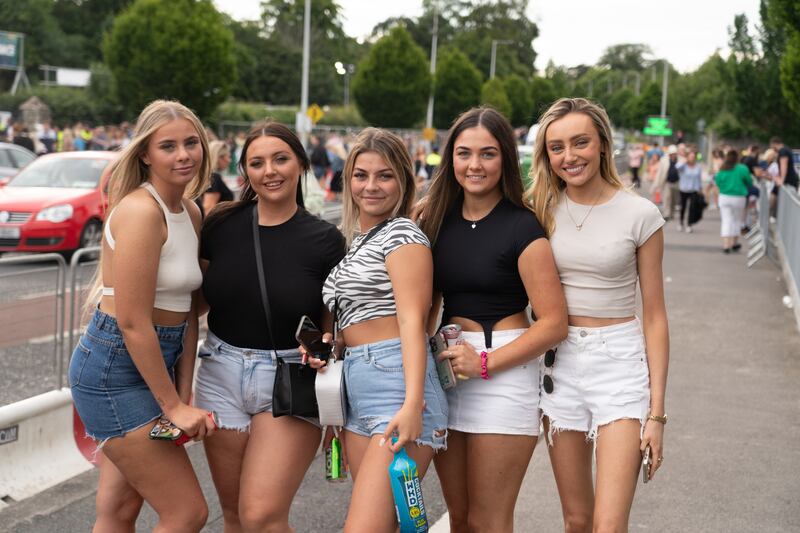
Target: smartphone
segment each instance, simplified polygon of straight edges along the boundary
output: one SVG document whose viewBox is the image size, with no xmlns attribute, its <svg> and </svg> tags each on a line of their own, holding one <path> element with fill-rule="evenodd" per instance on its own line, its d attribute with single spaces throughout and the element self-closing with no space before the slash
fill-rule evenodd
<svg viewBox="0 0 800 533">
<path fill-rule="evenodd" d="M 167 419 L 162 417 L 158 421 L 150 431 L 149 438 L 155 440 L 165 440 L 176 441 L 183 435 L 183 431 Z"/>
<path fill-rule="evenodd" d="M 438 332 L 429 339 L 431 349 L 436 365 L 438 377 L 443 389 L 450 389 L 457 385 L 456 377 L 452 367 L 451 361 L 448 359 L 439 360 L 438 355 L 447 348 L 446 340 L 442 333 Z"/>
<path fill-rule="evenodd" d="M 649 444 L 645 449 L 643 456 L 642 465 L 642 482 L 646 484 L 649 480 L 651 462 L 651 452 Z"/>
<path fill-rule="evenodd" d="M 317 358 L 323 359 L 327 359 L 331 352 L 333 347 L 332 343 L 326 343 L 322 341 L 323 334 L 308 316 L 303 316 L 298 325 L 295 336 L 298 343 L 310 354 Z"/>
</svg>

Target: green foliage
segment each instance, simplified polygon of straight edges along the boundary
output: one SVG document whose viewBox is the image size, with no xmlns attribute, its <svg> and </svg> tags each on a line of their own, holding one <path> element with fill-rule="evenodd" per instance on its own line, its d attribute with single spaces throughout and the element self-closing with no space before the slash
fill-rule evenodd
<svg viewBox="0 0 800 533">
<path fill-rule="evenodd" d="M 635 128 L 638 126 L 626 114 L 626 107 L 628 103 L 636 100 L 636 97 L 632 89 L 624 88 L 615 92 L 606 99 L 605 108 L 612 122 L 616 127 Z"/>
<path fill-rule="evenodd" d="M 647 116 L 652 115 L 659 115 L 661 103 L 661 87 L 656 83 L 651 82 L 646 85 L 639 97 L 628 101 L 622 108 L 622 115 L 627 118 L 629 126 L 640 130 L 644 127 Z"/>
<path fill-rule="evenodd" d="M 72 124 L 79 121 L 95 125 L 116 123 L 126 118 L 121 112 L 120 108 L 105 100 L 98 99 L 85 89 L 64 87 L 46 87 L 36 86 L 29 90 L 22 90 L 13 95 L 6 93 L 0 94 L 0 109 L 17 113 L 20 105 L 32 96 L 36 96 L 50 107 L 53 123 L 60 125 Z"/>
<path fill-rule="evenodd" d="M 298 106 L 275 106 L 252 102 L 226 101 L 218 107 L 209 122 L 216 127 L 222 122 L 243 122 L 252 123 L 269 118 L 281 123 L 294 127 L 296 112 L 300 110 Z M 354 107 L 333 106 L 326 109 L 324 118 L 319 122 L 320 125 L 353 126 L 358 127 L 367 125 Z"/>
<path fill-rule="evenodd" d="M 507 118 L 511 118 L 512 109 L 512 105 L 505 90 L 503 82 L 498 77 L 485 82 L 482 88 L 481 95 L 481 103 L 492 106 L 500 112 Z"/>
<path fill-rule="evenodd" d="M 208 117 L 227 96 L 236 80 L 235 61 L 233 54 L 233 37 L 210 0 L 174 0 L 168 3 L 157 0 L 137 0 L 134 4 L 115 19 L 111 32 L 107 35 L 104 45 L 106 61 L 114 76 L 117 95 L 129 112 L 138 112 L 152 100 L 160 98 L 177 99 L 192 109 L 201 117 Z"/>
<path fill-rule="evenodd" d="M 653 54 L 649 46 L 642 44 L 629 44 L 619 44 L 607 47 L 603 54 L 599 60 L 598 65 L 621 71 L 640 71 L 644 69 L 646 62 L 644 56 Z"/>
<path fill-rule="evenodd" d="M 513 74 L 504 79 L 504 88 L 510 102 L 512 111 L 511 112 L 510 120 L 513 126 L 530 126 L 533 116 L 529 83 L 517 75 Z"/>
<path fill-rule="evenodd" d="M 367 56 L 358 64 L 357 71 L 352 82 L 352 93 L 361 115 L 372 125 L 387 127 L 409 128 L 415 126 L 424 116 L 431 87 L 431 78 L 424 52 L 411 39 L 407 31 L 399 27 L 394 29 L 374 45 Z"/>
<path fill-rule="evenodd" d="M 794 33 L 787 45 L 785 54 L 780 64 L 780 76 L 781 88 L 786 98 L 788 106 L 798 115 L 800 115 L 800 33 Z"/>
<path fill-rule="evenodd" d="M 555 85 L 552 79 L 545 77 L 534 77 L 531 82 L 530 87 L 531 105 L 533 116 L 533 122 L 538 122 L 538 117 L 560 96 L 557 92 Z"/>
<path fill-rule="evenodd" d="M 435 85 L 434 126 L 440 129 L 448 129 L 455 118 L 461 113 L 480 104 L 482 80 L 481 74 L 463 53 L 457 49 L 447 48 L 440 53 L 437 65 Z"/>
</svg>

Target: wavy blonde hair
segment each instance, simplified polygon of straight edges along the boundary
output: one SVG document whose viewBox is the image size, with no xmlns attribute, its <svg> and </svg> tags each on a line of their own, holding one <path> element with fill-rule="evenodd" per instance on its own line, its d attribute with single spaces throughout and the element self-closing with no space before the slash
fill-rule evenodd
<svg viewBox="0 0 800 533">
<path fill-rule="evenodd" d="M 218 140 L 214 140 L 209 143 L 209 157 L 211 168 L 211 172 L 218 172 L 219 159 L 224 152 L 230 154 L 230 149 L 225 141 Z"/>
<path fill-rule="evenodd" d="M 371 152 L 380 155 L 392 170 L 399 184 L 400 192 L 399 198 L 391 213 L 390 218 L 401 216 L 408 216 L 415 200 L 416 188 L 414 177 L 414 168 L 409 152 L 402 140 L 396 135 L 388 131 L 376 128 L 366 128 L 357 137 L 346 160 L 343 172 L 342 219 L 341 229 L 349 247 L 358 230 L 359 209 L 352 195 L 351 183 L 356 161 L 359 155 Z"/>
<path fill-rule="evenodd" d="M 109 202 L 107 213 L 111 212 L 126 196 L 137 189 L 149 179 L 149 169 L 142 158 L 148 147 L 152 137 L 159 128 L 174 120 L 185 119 L 192 123 L 200 140 L 203 151 L 203 157 L 198 173 L 187 186 L 184 196 L 193 199 L 197 198 L 208 188 L 211 169 L 211 161 L 207 134 L 201 122 L 190 109 L 176 101 L 157 100 L 152 102 L 143 109 L 136 122 L 131 142 L 121 150 L 119 157 L 111 164 L 108 190 Z M 92 287 L 86 302 L 86 309 L 90 310 L 98 301 L 102 288 L 102 251 Z M 104 224 L 108 224 L 108 216 Z"/>
<path fill-rule="evenodd" d="M 600 172 L 602 178 L 615 188 L 624 189 L 625 187 L 618 173 L 613 160 L 613 148 L 611 124 L 606 111 L 599 105 L 585 98 L 561 98 L 550 106 L 539 119 L 540 126 L 534 143 L 534 154 L 530 173 L 532 184 L 525 193 L 525 200 L 530 204 L 549 236 L 555 231 L 555 223 L 553 211 L 566 184 L 552 169 L 546 147 L 546 134 L 550 125 L 570 113 L 582 113 L 590 118 L 599 136 L 601 153 Z"/>
</svg>

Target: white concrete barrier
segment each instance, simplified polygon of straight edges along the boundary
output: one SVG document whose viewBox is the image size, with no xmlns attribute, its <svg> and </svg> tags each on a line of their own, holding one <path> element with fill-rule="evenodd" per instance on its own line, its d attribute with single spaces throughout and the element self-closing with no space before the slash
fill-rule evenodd
<svg viewBox="0 0 800 533">
<path fill-rule="evenodd" d="M 64 388 L 0 407 L 0 498 L 19 501 L 73 477 L 94 467 L 80 452 L 73 436 L 73 410 L 70 389 Z"/>
</svg>

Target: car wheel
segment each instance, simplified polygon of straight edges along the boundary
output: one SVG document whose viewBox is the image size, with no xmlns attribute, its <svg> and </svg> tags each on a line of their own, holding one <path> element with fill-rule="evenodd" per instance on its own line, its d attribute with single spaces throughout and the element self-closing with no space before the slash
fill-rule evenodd
<svg viewBox="0 0 800 533">
<path fill-rule="evenodd" d="M 81 232 L 78 248 L 100 247 L 102 241 L 102 235 L 103 227 L 101 222 L 93 219 L 88 221 Z M 87 253 L 82 255 L 83 260 L 94 260 L 98 258 L 98 253 Z"/>
</svg>

